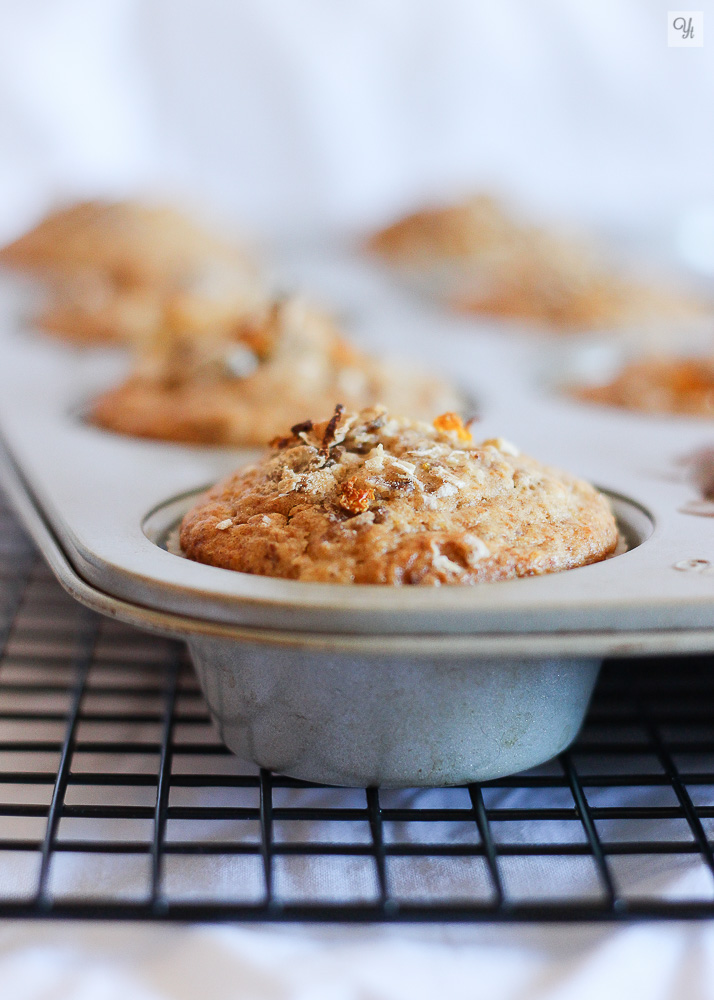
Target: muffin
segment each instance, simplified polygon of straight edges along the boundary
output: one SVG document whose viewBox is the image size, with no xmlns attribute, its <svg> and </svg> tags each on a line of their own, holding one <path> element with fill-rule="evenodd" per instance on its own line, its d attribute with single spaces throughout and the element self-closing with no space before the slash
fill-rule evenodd
<svg viewBox="0 0 714 1000">
<path fill-rule="evenodd" d="M 167 295 L 181 295 L 190 302 L 194 314 L 206 313 L 206 324 L 231 318 L 237 310 L 251 311 L 265 298 L 253 266 L 241 251 L 172 209 L 128 202 L 116 203 L 86 202 L 52 213 L 35 228 L 0 251 L 0 263 L 34 274 L 48 281 L 52 301 L 37 320 L 39 327 L 79 344 L 121 342 L 147 335 L 156 325 Z"/>
<path fill-rule="evenodd" d="M 610 382 L 601 385 L 580 387 L 572 390 L 573 395 L 580 400 L 604 405 L 649 413 L 678 414 L 700 417 L 714 417 L 714 357 L 682 358 L 655 357 L 627 363 Z"/>
<path fill-rule="evenodd" d="M 35 273 L 58 273 L 67 275 L 96 271 L 109 275 L 118 286 L 133 287 L 154 284 L 171 284 L 177 276 L 190 272 L 207 260 L 230 261 L 243 258 L 239 250 L 172 208 L 131 202 L 114 203 L 96 201 L 79 203 L 51 213 L 34 228 L 0 251 L 0 262 L 8 266 Z"/>
<path fill-rule="evenodd" d="M 369 248 L 392 262 L 430 271 L 445 263 L 459 264 L 471 260 L 477 261 L 490 251 L 497 251 L 516 242 L 521 234 L 519 228 L 493 197 L 485 195 L 475 195 L 461 203 L 418 211 L 398 220 L 372 236 L 369 242 Z"/>
<path fill-rule="evenodd" d="M 501 438 L 475 443 L 468 428 L 455 413 L 444 413 L 431 424 L 390 416 L 383 406 L 350 413 L 338 405 L 329 421 L 296 423 L 287 436 L 275 440 L 269 453 L 257 464 L 240 470 L 210 490 L 182 520 L 180 546 L 188 559 L 243 572 L 313 582 L 414 585 L 473 584 L 555 572 L 599 561 L 615 552 L 619 532 L 607 500 L 587 483 L 538 463 Z"/>
<path fill-rule="evenodd" d="M 460 204 L 415 213 L 378 232 L 369 243 L 370 248 L 461 310 L 530 323 L 560 332 L 630 326 L 660 327 L 663 323 L 686 322 L 702 316 L 704 305 L 676 291 L 639 282 L 616 272 L 589 246 L 563 234 L 515 221 L 495 199 L 480 194 Z"/>
<path fill-rule="evenodd" d="M 337 397 L 354 409 L 379 402 L 429 418 L 445 408 L 462 405 L 460 394 L 438 378 L 382 363 L 353 348 L 339 333 L 329 317 L 300 299 L 295 298 L 273 303 L 260 319 L 248 322 L 237 317 L 232 329 L 221 327 L 201 331 L 199 336 L 183 302 L 172 302 L 154 336 L 141 346 L 137 367 L 124 384 L 104 394 L 92 405 L 89 420 L 105 428 L 130 435 L 182 442 L 246 446 L 263 445 L 312 409 L 331 409 Z"/>
<path fill-rule="evenodd" d="M 128 346 L 150 340 L 153 332 L 161 323 L 166 307 L 180 302 L 182 311 L 190 317 L 194 333 L 210 329 L 229 329 L 236 323 L 236 317 L 247 318 L 258 314 L 265 308 L 266 296 L 262 282 L 249 271 L 206 261 L 169 286 L 153 285 L 130 287 L 116 287 L 104 274 L 84 272 L 52 283 L 50 304 L 35 318 L 36 325 L 44 331 L 78 346 L 117 344 Z"/>
</svg>

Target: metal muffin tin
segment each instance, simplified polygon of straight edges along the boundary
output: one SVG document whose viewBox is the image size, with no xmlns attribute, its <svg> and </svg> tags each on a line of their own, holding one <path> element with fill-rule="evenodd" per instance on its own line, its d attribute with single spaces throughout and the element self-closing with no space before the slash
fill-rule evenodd
<svg viewBox="0 0 714 1000">
<path fill-rule="evenodd" d="M 681 474 L 678 458 L 713 442 L 714 428 L 704 421 L 647 417 L 577 404 L 555 388 L 574 344 L 526 337 L 451 316 L 394 289 L 384 275 L 367 263 L 333 255 L 294 258 L 283 271 L 350 315 L 359 339 L 452 373 L 480 402 L 476 436 L 505 436 L 530 454 L 589 479 L 610 492 L 631 549 L 621 556 L 564 573 L 475 587 L 403 588 L 309 584 L 245 575 L 190 562 L 166 551 L 161 542 L 196 490 L 255 457 L 255 453 L 127 439 L 89 426 L 82 418 L 82 404 L 119 377 L 127 361 L 116 351 L 79 351 L 23 330 L 17 285 L 0 287 L 1 328 L 0 427 L 6 453 L 4 478 L 23 517 L 63 584 L 84 603 L 138 625 L 187 638 L 211 710 L 227 744 L 242 756 L 297 777 L 346 784 L 440 784 L 490 778 L 536 764 L 567 746 L 580 725 L 602 656 L 714 649 L 714 522 L 681 512 L 697 493 Z"/>
</svg>

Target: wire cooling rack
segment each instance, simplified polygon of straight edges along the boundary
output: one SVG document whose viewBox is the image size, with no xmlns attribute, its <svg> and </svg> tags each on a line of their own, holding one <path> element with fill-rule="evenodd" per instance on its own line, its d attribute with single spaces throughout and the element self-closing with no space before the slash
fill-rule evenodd
<svg viewBox="0 0 714 1000">
<path fill-rule="evenodd" d="M 328 789 L 258 771 L 234 758 L 218 741 L 181 645 L 141 633 L 87 611 L 63 593 L 6 506 L 0 506 L 0 916 L 209 920 L 585 920 L 714 917 L 714 675 L 709 657 L 606 664 L 579 742 L 556 761 L 514 777 L 461 788 L 421 790 Z"/>
</svg>

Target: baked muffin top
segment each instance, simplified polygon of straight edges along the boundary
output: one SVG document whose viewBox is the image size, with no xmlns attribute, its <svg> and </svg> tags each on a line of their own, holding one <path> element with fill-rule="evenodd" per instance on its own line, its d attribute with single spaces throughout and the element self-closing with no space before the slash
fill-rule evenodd
<svg viewBox="0 0 714 1000">
<path fill-rule="evenodd" d="M 100 272 L 108 276 L 116 286 L 126 288 L 171 282 L 211 261 L 227 264 L 243 260 L 242 252 L 172 207 L 128 201 L 122 202 L 86 201 L 53 211 L 28 232 L 0 250 L 0 263 L 21 269 L 70 275 L 85 272 Z"/>
<path fill-rule="evenodd" d="M 538 226 L 513 216 L 495 199 L 487 195 L 477 195 L 456 204 L 415 212 L 380 231 L 370 239 L 369 247 L 411 275 L 428 281 L 430 288 L 459 310 L 529 322 L 561 332 L 640 326 L 647 328 L 701 319 L 711 307 L 680 290 L 627 275 L 587 240 L 557 229 Z"/>
<path fill-rule="evenodd" d="M 39 224 L 0 251 L 0 264 L 37 274 L 47 281 L 51 294 L 46 308 L 34 319 L 37 326 L 61 339 L 81 346 L 108 343 L 128 343 L 151 336 L 168 298 L 179 300 L 194 322 L 206 327 L 233 323 L 237 314 L 247 315 L 264 306 L 266 298 L 264 283 L 251 259 L 240 249 L 174 209 L 127 201 L 114 203 L 95 201 L 80 203 L 52 212 Z"/>
<path fill-rule="evenodd" d="M 94 401 L 90 419 L 101 426 L 124 434 L 183 442 L 249 446 L 264 445 L 307 411 L 331 410 L 337 397 L 353 408 L 384 402 L 396 409 L 431 418 L 447 407 L 460 406 L 462 397 L 439 377 L 380 361 L 350 345 L 328 316 L 298 297 L 272 303 L 260 318 L 247 320 L 238 316 L 232 328 L 222 325 L 207 329 L 196 328 L 183 309 L 171 309 L 153 335 L 141 344 L 135 370 L 124 383 Z"/>
<path fill-rule="evenodd" d="M 440 259 L 458 261 L 478 258 L 492 249 L 500 249 L 522 238 L 523 232 L 507 214 L 495 199 L 487 195 L 477 194 L 460 203 L 419 210 L 394 222 L 372 236 L 369 245 L 371 249 L 393 260 L 414 264 L 431 264 Z"/>
<path fill-rule="evenodd" d="M 129 285 L 119 284 L 111 273 L 98 269 L 54 275 L 49 283 L 51 295 L 48 305 L 35 320 L 40 329 L 77 344 L 125 343 L 129 346 L 150 342 L 155 331 L 161 326 L 163 313 L 168 309 L 183 315 L 185 323 L 195 332 L 230 331 L 237 322 L 257 315 L 266 308 L 267 296 L 265 283 L 248 259 L 206 257 L 186 264 L 186 269 L 166 276 L 166 282 L 146 280 Z"/>
<path fill-rule="evenodd" d="M 184 518 L 180 531 L 181 547 L 188 558 L 232 570 L 306 581 L 377 584 L 467 584 L 549 573 L 602 560 L 614 551 L 618 540 L 617 526 L 607 500 L 586 482 L 542 465 L 500 438 L 476 443 L 458 415 L 447 412 L 430 424 L 390 416 L 382 406 L 347 414 L 340 405 L 328 421 L 295 424 L 288 436 L 273 441 L 271 451 L 258 464 L 242 469 L 212 488 Z"/>
<path fill-rule="evenodd" d="M 579 399 L 604 405 L 650 413 L 677 414 L 714 418 L 714 357 L 679 358 L 675 357 L 652 357 L 627 363 L 610 382 L 601 385 L 580 387 L 573 390 L 573 394 Z"/>
</svg>

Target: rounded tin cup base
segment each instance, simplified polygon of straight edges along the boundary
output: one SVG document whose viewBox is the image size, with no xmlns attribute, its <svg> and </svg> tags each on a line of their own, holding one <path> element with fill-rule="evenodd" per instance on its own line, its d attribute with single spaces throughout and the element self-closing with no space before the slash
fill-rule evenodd
<svg viewBox="0 0 714 1000">
<path fill-rule="evenodd" d="M 463 656 L 430 657 L 365 655 L 291 645 L 247 643 L 198 635 L 188 640 L 192 657 L 212 716 L 226 745 L 239 757 L 276 772 L 314 782 L 347 786 L 407 787 L 452 785 L 501 777 L 540 764 L 570 745 L 582 723 L 601 663 L 598 659 L 476 659 Z"/>
</svg>

